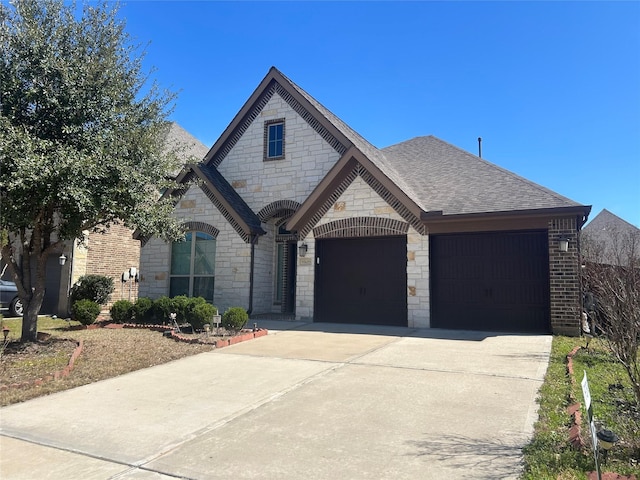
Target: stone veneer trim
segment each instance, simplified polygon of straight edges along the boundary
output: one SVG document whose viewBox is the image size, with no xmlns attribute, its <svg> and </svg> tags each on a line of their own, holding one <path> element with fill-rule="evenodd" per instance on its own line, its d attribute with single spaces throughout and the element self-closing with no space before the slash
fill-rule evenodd
<svg viewBox="0 0 640 480">
<path fill-rule="evenodd" d="M 287 89 L 274 79 L 262 93 L 242 119 L 233 132 L 224 142 L 208 163 L 218 167 L 252 123 L 255 120 L 274 94 L 277 93 L 297 113 L 335 150 L 342 155 L 347 150 L 347 146 L 343 145 L 333 134 L 330 133 L 314 115 L 291 95 Z"/>
<path fill-rule="evenodd" d="M 282 212 L 286 212 L 288 217 L 300 207 L 300 203 L 293 200 L 279 200 L 269 204 L 260 210 L 257 215 L 261 222 L 264 222 Z"/>
<path fill-rule="evenodd" d="M 319 226 L 313 229 L 313 234 L 315 239 L 326 238 L 370 237 L 381 236 L 389 236 L 406 235 L 409 228 L 409 224 L 398 220 L 380 217 L 351 217 L 330 222 Z"/>
<path fill-rule="evenodd" d="M 348 174 L 311 218 L 307 224 L 300 231 L 299 238 L 304 238 L 313 228 L 335 203 L 353 181 L 359 176 L 390 206 L 420 234 L 425 236 L 426 232 L 426 227 L 421 221 L 419 217 L 413 214 L 380 182 L 363 166 L 357 161 L 355 166 Z"/>
<path fill-rule="evenodd" d="M 198 231 L 209 234 L 215 238 L 219 235 L 220 231 L 216 228 L 208 224 L 203 222 L 187 221 L 182 224 L 186 231 Z"/>
</svg>

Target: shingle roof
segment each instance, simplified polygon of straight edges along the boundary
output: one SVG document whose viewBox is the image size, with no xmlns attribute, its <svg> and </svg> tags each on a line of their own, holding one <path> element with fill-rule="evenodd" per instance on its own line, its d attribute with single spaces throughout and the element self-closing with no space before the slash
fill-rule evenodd
<svg viewBox="0 0 640 480">
<path fill-rule="evenodd" d="M 197 167 L 211 184 L 246 225 L 249 229 L 249 234 L 260 235 L 266 233 L 262 230 L 260 220 L 258 217 L 237 192 L 226 180 L 215 167 L 200 163 Z"/>
<path fill-rule="evenodd" d="M 579 206 L 581 205 L 550 190 L 456 147 L 433 136 L 425 136 L 412 139 L 383 149 L 386 159 L 410 187 L 411 193 L 407 192 L 424 211 L 433 211 L 442 210 L 444 215 L 492 212 Z"/>
<path fill-rule="evenodd" d="M 200 162 L 205 156 L 209 149 L 201 142 L 174 121 L 167 124 L 167 130 L 165 138 L 165 151 L 174 151 L 178 156 L 183 164 Z M 179 169 L 175 174 L 179 173 Z"/>
<path fill-rule="evenodd" d="M 367 141 L 339 118 L 283 74 L 279 72 L 314 108 L 330 122 L 384 174 L 424 211 L 442 210 L 444 215 L 491 212 L 580 206 L 580 204 L 432 136 L 418 137 L 380 150 Z"/>
<path fill-rule="evenodd" d="M 583 233 L 584 237 L 587 242 L 592 242 L 592 245 L 586 245 L 584 252 L 586 260 L 597 261 L 609 264 L 619 264 L 617 257 L 616 259 L 615 251 L 633 245 L 635 248 L 635 255 L 640 257 L 640 229 L 605 209 L 603 209 L 600 213 L 589 222 L 583 229 Z M 629 236 L 635 236 L 635 243 L 631 242 Z"/>
<path fill-rule="evenodd" d="M 374 146 L 304 90 L 283 74 L 279 72 L 306 100 L 310 102 L 312 106 L 332 124 L 359 150 L 377 167 L 405 193 L 410 197 L 414 196 L 411 186 L 405 180 L 405 178 L 397 172 L 393 164 L 385 158 L 385 153 Z"/>
<path fill-rule="evenodd" d="M 316 122 L 314 126 L 323 129 L 334 140 L 338 141 L 336 148 L 343 156 L 304 203 L 290 222 L 300 227 L 306 220 L 311 221 L 316 210 L 326 200 L 325 189 L 335 187 L 332 177 L 340 174 L 352 155 L 395 197 L 411 215 L 420 219 L 423 213 L 438 211 L 445 215 L 508 213 L 519 213 L 523 211 L 563 208 L 576 208 L 587 215 L 590 209 L 556 193 L 432 136 L 419 137 L 382 149 L 375 147 L 314 98 L 273 66 L 231 123 L 204 157 L 209 164 L 216 165 L 224 159 L 226 153 L 241 136 L 249 123 L 255 119 L 263 101 L 263 94 L 276 82 L 290 94 L 293 102 L 302 107 Z"/>
</svg>

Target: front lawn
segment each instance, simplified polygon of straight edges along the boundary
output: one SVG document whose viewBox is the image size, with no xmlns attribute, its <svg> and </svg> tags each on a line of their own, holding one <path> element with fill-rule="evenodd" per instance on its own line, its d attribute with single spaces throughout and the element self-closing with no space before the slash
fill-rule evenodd
<svg viewBox="0 0 640 480">
<path fill-rule="evenodd" d="M 582 437 L 587 446 L 581 449 L 572 448 L 569 441 L 569 430 L 572 420 L 566 408 L 576 401 L 584 404 L 580 383 L 586 370 L 591 394 L 594 418 L 607 428 L 617 433 L 622 440 L 610 451 L 607 465 L 602 466 L 602 471 L 610 471 L 626 475 L 634 474 L 640 477 L 640 414 L 632 403 L 632 393 L 628 378 L 623 368 L 614 361 L 602 341 L 595 339 L 591 342 L 588 349 L 580 349 L 574 356 L 574 384 L 567 373 L 567 355 L 577 346 L 586 346 L 585 338 L 578 338 L 555 336 L 553 341 L 549 367 L 539 397 L 539 417 L 531 443 L 525 447 L 525 472 L 522 478 L 526 480 L 586 480 L 588 472 L 596 470 L 591 447 L 588 420 L 583 406 Z"/>
<path fill-rule="evenodd" d="M 0 406 L 3 406 L 117 376 L 129 372 L 167 362 L 190 355 L 213 350 L 213 345 L 183 343 L 163 337 L 162 333 L 144 329 L 119 329 L 69 330 L 69 322 L 44 316 L 38 318 L 38 331 L 47 334 L 39 342 L 20 345 L 21 319 L 4 319 L 2 324 L 11 330 L 7 339 L 11 341 L 0 358 Z M 59 380 L 52 380 L 38 385 L 37 381 L 65 368 L 79 340 L 83 341 L 84 347 L 70 375 Z M 78 325 L 77 321 L 70 325 Z"/>
</svg>

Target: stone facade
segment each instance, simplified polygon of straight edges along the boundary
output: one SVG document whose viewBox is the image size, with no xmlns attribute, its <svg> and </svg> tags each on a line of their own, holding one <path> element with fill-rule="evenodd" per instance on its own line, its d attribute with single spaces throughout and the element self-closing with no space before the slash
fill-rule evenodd
<svg viewBox="0 0 640 480">
<path fill-rule="evenodd" d="M 208 223 L 220 230 L 216 243 L 216 270 L 214 303 L 222 311 L 231 306 L 240 306 L 258 313 L 279 313 L 282 307 L 274 302 L 276 258 L 276 222 L 284 212 L 277 208 L 272 212 L 269 206 L 282 203 L 298 205 L 304 201 L 339 158 L 339 154 L 278 95 L 274 94 L 261 112 L 227 154 L 218 169 L 254 212 L 270 211 L 261 227 L 268 233 L 259 237 L 254 246 L 254 272 L 252 305 L 249 296 L 249 275 L 251 263 L 251 245 L 242 239 L 198 187 L 191 187 L 175 208 L 175 216 L 183 221 L 196 221 Z M 156 298 L 162 295 L 168 295 L 170 246 L 152 238 L 142 249 L 143 276 L 140 288 L 140 295 Z M 276 119 L 285 119 L 285 159 L 264 161 L 264 123 Z"/>
<path fill-rule="evenodd" d="M 200 188 L 192 187 L 184 195 L 175 208 L 174 215 L 184 223 L 194 222 L 209 225 L 218 231 L 216 237 L 216 253 L 214 303 L 221 312 L 232 306 L 242 306 L 248 309 L 249 299 L 249 279 L 251 246 L 245 242 L 231 226 L 217 209 L 213 208 L 211 202 Z M 156 238 L 151 238 L 142 249 L 141 262 L 140 296 L 146 296 L 154 299 L 169 293 L 171 245 Z"/>
<path fill-rule="evenodd" d="M 403 218 L 376 193 L 359 175 L 348 187 L 302 242 L 308 245 L 308 251 L 305 257 L 299 257 L 296 296 L 297 300 L 296 317 L 300 319 L 313 319 L 314 283 L 315 233 L 323 231 L 322 226 L 342 220 L 378 218 L 379 219 L 392 219 L 405 224 Z M 429 328 L 429 272 L 428 237 L 418 233 L 411 227 L 407 225 L 408 231 L 405 235 L 407 239 L 407 294 L 408 326 L 416 328 Z M 367 236 L 367 228 L 362 229 L 353 229 L 345 236 Z M 340 231 L 332 231 L 331 237 L 343 237 Z M 346 228 L 355 222 L 342 222 Z M 370 226 L 369 230 L 376 230 Z"/>
<path fill-rule="evenodd" d="M 426 225 L 429 218 L 437 218 L 438 210 L 426 212 L 407 201 L 393 177 L 380 174 L 367 158 L 358 157 L 374 147 L 353 141 L 354 157 L 342 157 L 349 147 L 349 138 L 340 137 L 324 120 L 339 121 L 328 117 L 320 120 L 302 109 L 299 99 L 270 84 L 269 95 L 255 95 L 251 108 L 243 108 L 228 136 L 223 135 L 206 161 L 210 167 L 215 167 L 261 222 L 265 234 L 252 238 L 235 219 L 221 213 L 226 207 L 205 187 L 192 186 L 183 194 L 174 210 L 174 215 L 185 224 L 215 231 L 216 255 L 214 303 L 222 312 L 232 306 L 241 306 L 255 314 L 275 314 L 293 311 L 298 320 L 314 320 L 316 240 L 326 238 L 401 236 L 406 239 L 407 325 L 413 328 L 427 328 L 431 326 L 429 237 Z M 577 242 L 578 218 L 553 218 L 544 216 L 509 218 L 456 220 L 441 227 L 451 229 L 432 233 L 481 232 L 548 229 L 551 327 L 555 333 L 579 334 L 580 290 L 580 262 Z M 157 239 L 150 239 L 142 249 L 140 294 L 154 298 L 169 294 L 169 278 L 171 246 Z M 284 122 L 283 157 L 265 158 L 267 124 L 274 121 Z M 295 271 L 295 305 L 287 305 L 287 299 L 276 300 L 276 278 L 283 278 L 286 286 L 287 275 Z M 558 243 L 559 237 L 569 237 L 569 252 L 560 252 Z M 282 229 L 291 218 L 297 231 L 292 233 Z M 298 254 L 298 246 L 306 244 L 306 255 Z M 346 126 L 336 122 L 337 130 L 346 131 Z M 278 262 L 279 245 L 283 254 L 282 262 Z M 286 263 L 295 258 L 295 269 Z"/>
<path fill-rule="evenodd" d="M 258 212 L 266 206 L 280 200 L 292 200 L 301 203 L 305 200 L 339 158 L 339 154 L 297 113 L 278 95 L 278 94 L 274 94 L 259 115 L 251 124 L 218 167 L 219 171 L 236 190 L 254 212 Z M 281 160 L 264 161 L 264 122 L 282 118 L 285 122 L 286 133 L 285 140 L 285 158 Z"/>
</svg>

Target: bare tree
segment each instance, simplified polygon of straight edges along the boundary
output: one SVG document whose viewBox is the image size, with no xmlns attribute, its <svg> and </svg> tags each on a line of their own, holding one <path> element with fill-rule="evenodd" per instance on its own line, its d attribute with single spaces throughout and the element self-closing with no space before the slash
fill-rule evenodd
<svg viewBox="0 0 640 480">
<path fill-rule="evenodd" d="M 602 333 L 613 355 L 624 368 L 629 376 L 637 405 L 640 405 L 640 362 L 638 358 L 640 343 L 640 230 L 630 225 L 631 228 L 621 228 L 615 225 L 611 225 L 597 232 L 584 232 L 581 240 L 584 265 L 583 285 L 586 297 L 594 301 L 585 301 L 585 306 L 591 307 L 590 317 L 594 320 L 596 330 Z"/>
</svg>

